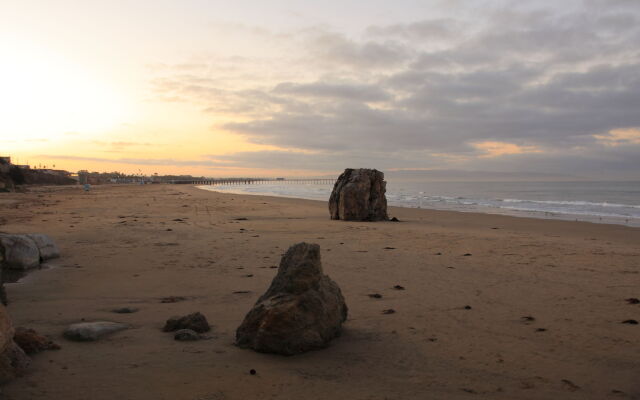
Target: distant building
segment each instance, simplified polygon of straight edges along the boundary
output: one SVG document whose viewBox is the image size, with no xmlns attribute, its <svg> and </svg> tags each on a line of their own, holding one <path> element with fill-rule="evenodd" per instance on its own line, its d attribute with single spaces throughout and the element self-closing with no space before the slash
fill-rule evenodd
<svg viewBox="0 0 640 400">
<path fill-rule="evenodd" d="M 9 156 L 0 156 L 0 164 L 11 164 L 11 157 Z"/>
</svg>

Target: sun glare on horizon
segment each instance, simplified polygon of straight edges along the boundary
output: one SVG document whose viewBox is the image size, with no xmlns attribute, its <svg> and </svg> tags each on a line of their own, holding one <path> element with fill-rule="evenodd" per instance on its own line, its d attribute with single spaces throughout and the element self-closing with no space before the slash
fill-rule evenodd
<svg viewBox="0 0 640 400">
<path fill-rule="evenodd" d="M 0 85 L 3 89 L 3 93 L 0 97 L 0 106 L 3 111 L 3 125 L 4 133 L 24 141 L 45 139 L 52 142 L 63 138 L 66 132 L 82 132 L 89 135 L 104 131 L 124 122 L 129 111 L 126 97 L 114 90 L 108 78 L 90 74 L 91 69 L 78 65 L 61 55 L 30 44 L 7 40 L 7 45 L 0 45 Z"/>
</svg>

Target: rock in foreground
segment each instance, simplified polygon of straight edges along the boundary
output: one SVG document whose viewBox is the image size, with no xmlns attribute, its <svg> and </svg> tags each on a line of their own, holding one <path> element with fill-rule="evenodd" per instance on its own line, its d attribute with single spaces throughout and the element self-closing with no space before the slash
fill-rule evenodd
<svg viewBox="0 0 640 400">
<path fill-rule="evenodd" d="M 385 194 L 386 190 L 386 184 L 383 173 L 374 169 L 345 169 L 334 185 L 329 201 L 329 208 L 332 220 L 361 221 L 380 221 L 388 219 L 387 210 L 387 203 Z"/>
<path fill-rule="evenodd" d="M 277 274 L 266 293 L 260 297 L 236 332 L 236 343 L 239 347 L 248 348 L 261 352 L 291 355 L 326 347 L 332 339 L 341 333 L 342 324 L 346 319 L 348 310 L 338 285 L 323 273 L 320 258 L 320 247 L 316 244 L 303 243 L 292 245 L 282 259 Z"/>
<path fill-rule="evenodd" d="M 25 372 L 30 363 L 30 359 L 18 345 L 14 341 L 14 330 L 5 307 L 0 304 L 0 384 L 8 381 L 20 375 Z M 0 398 L 2 397 L 0 392 Z"/>
<path fill-rule="evenodd" d="M 73 341 L 95 341 L 106 335 L 127 329 L 128 325 L 121 323 L 105 321 L 98 321 L 96 322 L 88 322 L 73 324 L 68 327 L 64 332 L 64 337 Z"/>
</svg>

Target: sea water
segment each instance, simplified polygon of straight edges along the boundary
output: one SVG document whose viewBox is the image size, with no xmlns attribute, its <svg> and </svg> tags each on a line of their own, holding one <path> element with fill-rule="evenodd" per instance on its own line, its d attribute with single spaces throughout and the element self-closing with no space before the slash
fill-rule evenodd
<svg viewBox="0 0 640 400">
<path fill-rule="evenodd" d="M 503 214 L 521 216 L 621 224 L 631 226 L 640 226 L 640 182 L 604 182 L 600 181 L 550 182 L 439 182 L 404 179 L 406 180 L 388 180 L 386 194 L 389 205 L 405 207 Z M 288 183 L 284 181 L 263 184 L 200 186 L 204 189 L 225 192 L 298 198 L 328 201 L 333 185 L 323 184 Z"/>
</svg>

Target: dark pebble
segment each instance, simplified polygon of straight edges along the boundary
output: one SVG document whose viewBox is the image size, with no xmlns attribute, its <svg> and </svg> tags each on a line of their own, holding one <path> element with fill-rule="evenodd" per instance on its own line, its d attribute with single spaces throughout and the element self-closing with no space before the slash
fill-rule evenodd
<svg viewBox="0 0 640 400">
<path fill-rule="evenodd" d="M 382 295 L 377 293 L 373 293 L 368 295 L 370 298 L 374 298 L 378 299 L 382 298 Z"/>
<path fill-rule="evenodd" d="M 248 372 L 252 375 L 256 375 L 257 373 L 258 372 L 254 369 L 252 369 Z"/>
<path fill-rule="evenodd" d="M 463 309 L 467 310 L 471 310 L 473 308 L 471 306 L 467 305 L 463 307 L 465 308 Z"/>
<path fill-rule="evenodd" d="M 382 314 L 394 314 L 396 311 L 393 309 L 387 309 L 382 311 Z"/>
<path fill-rule="evenodd" d="M 134 313 L 138 311 L 138 309 L 137 308 L 127 307 L 121 307 L 123 308 L 119 308 L 112 310 L 115 313 L 126 314 L 130 313 Z"/>
<path fill-rule="evenodd" d="M 624 324 L 638 325 L 638 321 L 633 319 L 629 319 L 621 322 Z"/>
<path fill-rule="evenodd" d="M 470 253 L 466 253 L 462 256 L 472 256 L 472 254 Z"/>
<path fill-rule="evenodd" d="M 403 286 L 399 285 L 395 285 L 393 288 L 397 290 L 405 290 L 405 288 Z"/>
<path fill-rule="evenodd" d="M 636 298 L 628 298 L 624 300 L 629 304 L 640 304 L 640 299 Z"/>
<path fill-rule="evenodd" d="M 399 219 L 395 218 L 397 217 L 393 217 L 389 220 L 392 222 L 400 222 Z"/>
</svg>

